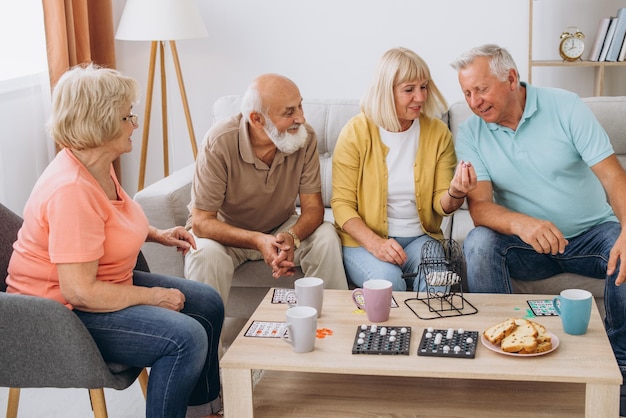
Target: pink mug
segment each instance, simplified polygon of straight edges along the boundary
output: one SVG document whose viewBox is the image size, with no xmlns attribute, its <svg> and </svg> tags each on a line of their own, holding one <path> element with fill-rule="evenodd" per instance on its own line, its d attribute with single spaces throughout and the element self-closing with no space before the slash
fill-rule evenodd
<svg viewBox="0 0 626 418">
<path fill-rule="evenodd" d="M 358 288 L 353 290 L 352 295 L 353 300 L 358 308 L 365 310 L 368 320 L 372 322 L 384 322 L 389 319 L 392 299 L 392 282 L 381 279 L 375 279 L 364 282 L 363 288 Z M 358 299 L 358 295 L 362 296 L 363 304 Z"/>
</svg>

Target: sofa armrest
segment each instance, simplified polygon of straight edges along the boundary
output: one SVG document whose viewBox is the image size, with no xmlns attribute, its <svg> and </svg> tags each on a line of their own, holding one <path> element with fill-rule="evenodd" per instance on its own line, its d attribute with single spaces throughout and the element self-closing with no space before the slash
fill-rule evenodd
<svg viewBox="0 0 626 418">
<path fill-rule="evenodd" d="M 196 164 L 191 164 L 150 185 L 135 194 L 134 200 L 141 205 L 151 225 L 162 230 L 178 226 L 184 226 L 189 215 L 188 206 L 191 196 L 191 184 Z M 183 277 L 183 256 L 173 248 L 154 243 L 147 243 L 142 246 L 142 251 L 152 272 L 180 277 Z"/>
</svg>

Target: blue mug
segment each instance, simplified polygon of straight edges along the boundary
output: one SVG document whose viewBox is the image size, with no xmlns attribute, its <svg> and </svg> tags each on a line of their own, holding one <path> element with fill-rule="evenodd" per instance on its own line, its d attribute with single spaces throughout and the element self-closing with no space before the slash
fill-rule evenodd
<svg viewBox="0 0 626 418">
<path fill-rule="evenodd" d="M 564 331 L 569 334 L 574 335 L 581 335 L 586 333 L 589 324 L 592 302 L 592 295 L 589 291 L 581 289 L 566 289 L 561 292 L 560 295 L 554 298 L 553 302 L 555 309 L 561 318 Z"/>
</svg>

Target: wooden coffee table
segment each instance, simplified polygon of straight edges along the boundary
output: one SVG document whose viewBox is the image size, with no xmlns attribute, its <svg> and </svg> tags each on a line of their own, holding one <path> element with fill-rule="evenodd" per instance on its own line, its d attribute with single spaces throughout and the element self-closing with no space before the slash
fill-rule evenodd
<svg viewBox="0 0 626 418">
<path fill-rule="evenodd" d="M 322 316 L 318 320 L 318 328 L 332 329 L 332 335 L 317 339 L 314 352 L 300 354 L 294 353 L 289 345 L 277 338 L 256 338 L 243 335 L 253 320 L 279 322 L 284 321 L 287 305 L 271 303 L 273 288 L 268 293 L 221 361 L 225 417 L 266 417 L 361 416 L 365 413 L 381 416 L 447 416 L 515 417 L 546 415 L 552 416 L 619 417 L 619 390 L 622 378 L 594 301 L 588 333 L 579 337 L 564 334 L 559 317 L 538 317 L 534 318 L 560 339 L 560 346 L 548 355 L 529 357 L 514 357 L 491 351 L 479 342 L 474 359 L 418 356 L 417 350 L 424 328 L 446 329 L 450 328 L 481 332 L 488 327 L 510 317 L 524 317 L 527 313 L 527 299 L 550 299 L 554 296 L 538 295 L 508 295 L 464 294 L 465 299 L 478 309 L 477 314 L 427 320 L 420 319 L 405 305 L 404 300 L 417 296 L 414 292 L 393 292 L 399 307 L 392 308 L 389 321 L 378 325 L 412 327 L 410 355 L 379 355 L 351 354 L 357 327 L 368 322 L 365 314 L 355 309 L 350 291 L 325 290 Z M 253 392 L 252 369 L 265 370 L 263 377 Z"/>
</svg>

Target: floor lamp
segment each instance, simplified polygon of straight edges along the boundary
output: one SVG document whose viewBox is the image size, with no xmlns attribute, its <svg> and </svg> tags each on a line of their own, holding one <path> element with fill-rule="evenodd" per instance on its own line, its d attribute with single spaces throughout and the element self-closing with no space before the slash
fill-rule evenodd
<svg viewBox="0 0 626 418">
<path fill-rule="evenodd" d="M 144 188 L 150 122 L 157 53 L 159 57 L 162 120 L 163 156 L 164 176 L 169 176 L 169 163 L 166 84 L 165 57 L 165 44 L 169 42 L 188 128 L 194 159 L 197 155 L 197 146 L 194 133 L 175 41 L 177 40 L 207 37 L 208 34 L 197 9 L 195 0 L 127 0 L 116 33 L 116 40 L 151 41 L 151 47 L 145 108 L 138 188 L 139 191 Z"/>
</svg>

